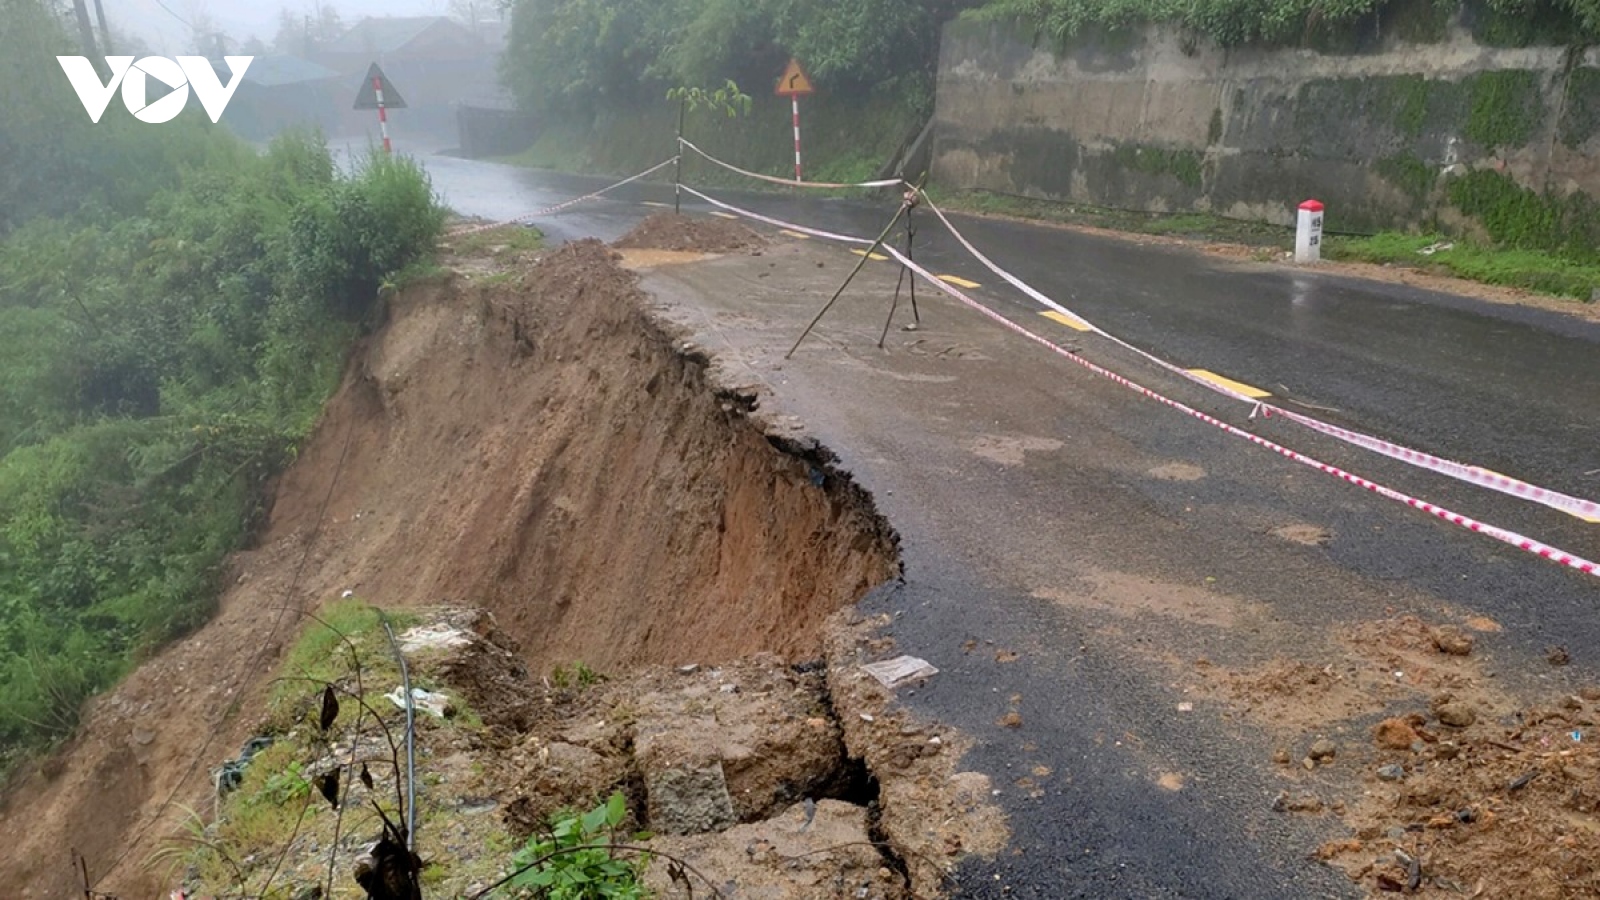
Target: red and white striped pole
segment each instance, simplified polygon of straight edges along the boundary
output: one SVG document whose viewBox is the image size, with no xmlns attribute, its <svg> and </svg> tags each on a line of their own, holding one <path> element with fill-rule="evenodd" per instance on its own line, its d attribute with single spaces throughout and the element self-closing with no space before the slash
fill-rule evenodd
<svg viewBox="0 0 1600 900">
<path fill-rule="evenodd" d="M 374 75 L 373 80 L 379 122 L 383 145 L 386 154 L 392 154 L 392 147 L 390 137 L 388 133 L 386 111 L 382 86 L 382 79 Z"/>
<path fill-rule="evenodd" d="M 795 180 L 798 184 L 802 180 L 801 143 L 800 132 L 800 123 L 798 95 L 791 95 L 793 126 L 795 150 Z"/>
</svg>

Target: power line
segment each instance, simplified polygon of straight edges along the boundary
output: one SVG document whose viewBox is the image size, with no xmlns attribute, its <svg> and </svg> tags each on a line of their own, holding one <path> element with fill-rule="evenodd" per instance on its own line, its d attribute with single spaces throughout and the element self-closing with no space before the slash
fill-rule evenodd
<svg viewBox="0 0 1600 900">
<path fill-rule="evenodd" d="M 153 0 L 157 5 L 175 19 L 192 30 L 196 27 L 193 24 L 175 12 L 161 0 Z"/>
</svg>

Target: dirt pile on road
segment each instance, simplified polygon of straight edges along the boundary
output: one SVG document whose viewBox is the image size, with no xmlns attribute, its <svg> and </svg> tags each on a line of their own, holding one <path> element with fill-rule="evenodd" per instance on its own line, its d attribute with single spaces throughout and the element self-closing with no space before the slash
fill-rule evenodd
<svg viewBox="0 0 1600 900">
<path fill-rule="evenodd" d="M 1242 716 L 1273 728 L 1283 741 L 1275 756 L 1282 789 L 1271 803 L 1280 814 L 1337 816 L 1349 830 L 1347 836 L 1325 843 L 1316 854 L 1376 896 L 1395 893 L 1444 898 L 1461 896 L 1546 900 L 1600 896 L 1600 688 L 1590 688 L 1535 709 L 1519 705 L 1486 667 L 1478 641 L 1500 628 L 1490 620 L 1468 617 L 1460 625 L 1431 623 L 1414 615 L 1360 622 L 1337 635 L 1340 657 L 1335 663 L 1277 659 L 1251 670 L 1233 671 L 1206 662 L 1196 667 L 1198 695 L 1224 697 Z"/>
<path fill-rule="evenodd" d="M 731 220 L 716 218 L 695 218 L 673 214 L 663 213 L 649 217 L 613 244 L 620 249 L 712 253 L 725 253 L 760 249 L 766 245 L 765 239 L 742 224 Z"/>
<path fill-rule="evenodd" d="M 1449 691 L 1488 708 L 1510 708 L 1511 702 L 1495 681 L 1485 675 L 1479 660 L 1472 652 L 1475 630 L 1470 626 L 1430 625 L 1414 615 L 1362 622 L 1336 637 L 1337 655 L 1315 662 L 1281 657 L 1242 671 L 1199 660 L 1193 668 L 1191 688 L 1198 695 L 1224 698 L 1243 715 L 1278 730 L 1299 731 L 1376 714 L 1390 706 Z"/>
<path fill-rule="evenodd" d="M 1473 705 L 1445 693 L 1433 699 L 1427 710 L 1381 723 L 1373 735 L 1378 754 L 1368 762 L 1364 795 L 1345 817 L 1356 833 L 1351 838 L 1325 844 L 1319 854 L 1374 892 L 1402 892 L 1428 896 L 1474 896 L 1536 900 L 1600 896 L 1600 695 L 1600 690 L 1590 689 L 1547 707 L 1527 709 L 1503 720 L 1480 713 Z M 1398 734 L 1415 737 L 1410 746 L 1399 748 Z"/>
<path fill-rule="evenodd" d="M 68 847 L 84 853 L 96 887 L 127 897 L 157 896 L 164 884 L 143 870 L 151 851 L 178 825 L 180 806 L 209 807 L 209 771 L 250 735 L 247 715 L 303 611 L 349 590 L 384 606 L 472 605 L 491 609 L 535 672 L 578 663 L 614 673 L 645 665 L 716 664 L 764 651 L 794 662 L 821 655 L 821 625 L 829 614 L 898 572 L 897 537 L 824 448 L 770 435 L 750 417 L 758 398 L 712 383 L 705 356 L 648 315 L 632 275 L 617 267 L 614 252 L 592 240 L 549 252 L 536 264 L 473 284 L 457 276 L 411 286 L 389 299 L 388 320 L 357 354 L 315 433 L 278 486 L 269 525 L 258 546 L 232 561 L 216 619 L 161 653 L 90 709 L 80 736 L 33 776 L 14 784 L 0 820 L 0 879 L 11 896 L 52 898 L 84 892 L 70 865 Z"/>
</svg>

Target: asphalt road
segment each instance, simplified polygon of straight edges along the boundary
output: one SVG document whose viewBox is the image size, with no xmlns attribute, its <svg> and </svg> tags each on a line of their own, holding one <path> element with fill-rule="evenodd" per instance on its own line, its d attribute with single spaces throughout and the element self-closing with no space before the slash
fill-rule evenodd
<svg viewBox="0 0 1600 900">
<path fill-rule="evenodd" d="M 887 354 L 874 348 L 883 305 L 846 302 L 793 362 L 780 353 L 852 258 L 812 241 L 796 254 L 836 254 L 823 270 L 773 254 L 774 278 L 755 280 L 747 258 L 652 274 L 646 286 L 679 310 L 719 357 L 770 384 L 780 408 L 798 414 L 875 496 L 904 537 L 908 583 L 864 601 L 867 611 L 891 613 L 897 647 L 932 661 L 942 673 L 904 702 L 977 738 L 967 764 L 993 777 L 1014 829 L 1011 854 L 960 871 L 963 897 L 1226 898 L 1349 896 L 1350 884 L 1305 857 L 1336 823 L 1269 811 L 1282 779 L 1267 758 L 1285 733 L 1202 703 L 1196 715 L 1174 713 L 1184 666 L 1201 656 L 1235 668 L 1283 655 L 1320 662 L 1341 651 L 1331 637 L 1352 625 L 1410 612 L 1432 619 L 1486 614 L 1506 629 L 1482 640 L 1482 654 L 1506 691 L 1536 698 L 1600 674 L 1600 582 L 1437 520 L 1251 446 L 1091 375 L 941 300 L 926 301 L 927 329 L 893 335 Z M 1223 262 L 1190 252 L 1007 222 L 960 218 L 957 224 L 999 263 L 1114 333 L 1184 366 L 1205 368 L 1321 408 L 1328 419 L 1582 496 L 1600 496 L 1600 326 L 1553 314 L 1300 270 Z M 935 270 L 975 280 L 982 302 L 1176 398 L 1354 472 L 1591 558 L 1600 555 L 1600 526 L 1382 459 L 1277 421 L 1249 423 L 1237 405 L 1055 324 L 971 262 L 925 219 L 916 256 Z M 506 219 L 594 189 L 600 182 L 443 158 L 428 159 L 437 188 L 462 213 Z M 671 193 L 647 184 L 538 225 L 554 238 L 618 237 Z M 812 226 L 871 236 L 894 211 L 881 204 L 744 195 L 735 202 Z M 1286 524 L 1314 525 L 1328 540 L 1308 546 L 1272 536 Z M 861 296 L 891 291 L 893 268 L 869 266 Z M 1142 613 L 1083 601 L 1098 595 L 1168 606 Z M 1548 668 L 1543 649 L 1561 643 L 1573 653 L 1571 667 Z M 1326 731 L 1349 741 L 1370 723 L 1329 720 Z M 1359 773 L 1343 768 L 1308 783 L 1330 790 Z M 1023 728 L 1001 728 L 995 720 L 1010 707 L 1022 713 Z M 1162 772 L 1183 777 L 1180 791 L 1159 783 Z M 1017 663 L 997 661 L 994 648 L 1017 650 Z M 1035 790 L 1020 780 L 1043 770 Z"/>
<path fill-rule="evenodd" d="M 1275 401 L 1450 459 L 1482 466 L 1579 497 L 1600 498 L 1600 324 L 1560 313 L 1285 267 L 1227 263 L 1188 252 L 1043 226 L 956 215 L 957 226 L 995 262 L 1108 331 L 1185 368 L 1203 368 L 1273 393 Z M 609 181 L 436 156 L 425 160 L 441 194 L 460 213 L 495 219 L 517 216 L 591 192 Z M 1458 502 L 1458 510 L 1590 558 L 1600 557 L 1600 527 L 1549 509 L 1445 482 L 1423 498 Z M 565 213 L 532 221 L 557 241 L 589 236 L 611 241 L 673 199 L 670 185 L 637 183 Z M 852 201 L 710 191 L 726 201 L 775 217 L 852 235 L 874 237 L 894 211 L 892 200 Z M 955 274 L 989 287 L 1009 315 L 1035 313 L 1038 307 L 977 264 L 925 213 L 919 219 L 915 257 L 935 272 Z M 684 209 L 704 214 L 710 207 L 685 196 Z"/>
</svg>

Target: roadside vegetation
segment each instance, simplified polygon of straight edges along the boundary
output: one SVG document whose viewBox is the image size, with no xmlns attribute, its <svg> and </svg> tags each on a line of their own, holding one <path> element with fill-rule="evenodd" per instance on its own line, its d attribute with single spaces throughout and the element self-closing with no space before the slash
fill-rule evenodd
<svg viewBox="0 0 1600 900">
<path fill-rule="evenodd" d="M 1091 31 L 1114 33 L 1147 24 L 1167 24 L 1180 26 L 1191 36 L 1204 36 L 1224 47 L 1252 44 L 1280 44 L 1324 41 L 1364 17 L 1385 13 L 1402 4 L 1392 0 L 1223 0 L 990 0 L 968 15 L 982 21 L 1019 22 L 1033 29 L 1038 36 L 1060 44 Z M 1478 17 L 1479 37 L 1487 42 L 1515 44 L 1561 32 L 1577 40 L 1600 38 L 1600 0 L 1481 0 L 1485 15 Z M 1428 3 L 1409 3 L 1401 28 L 1422 36 L 1442 31 L 1444 21 L 1460 4 L 1455 0 Z"/>
<path fill-rule="evenodd" d="M 862 0 L 848 4 L 802 0 L 512 0 L 510 41 L 502 62 L 503 79 L 522 107 L 537 113 L 548 123 L 536 145 L 513 161 L 546 168 L 632 174 L 673 155 L 678 103 L 666 99 L 669 90 L 683 86 L 713 89 L 733 80 L 753 98 L 748 114 L 733 120 L 704 109 L 688 116 L 686 135 L 705 149 L 746 168 L 781 176 L 794 173 L 789 101 L 773 96 L 773 86 L 791 55 L 802 60 L 818 91 L 801 102 L 807 178 L 836 181 L 869 178 L 923 123 L 932 110 L 941 25 L 979 0 Z M 687 159 L 683 177 L 705 184 L 728 179 L 695 159 Z"/>
<path fill-rule="evenodd" d="M 430 255 L 445 216 L 421 170 L 410 161 L 374 155 L 341 170 L 315 135 L 284 136 L 259 154 L 191 111 L 160 127 L 135 122 L 114 100 L 99 125 L 91 124 L 52 56 L 76 51 L 54 7 L 39 0 L 0 0 L 0 228 L 0 586 L 0 773 L 28 753 L 72 732 L 85 697 L 113 683 L 143 654 L 205 620 L 217 595 L 219 566 L 259 522 L 266 483 L 292 458 L 341 371 L 345 350 L 367 320 L 384 279 Z"/>
<path fill-rule="evenodd" d="M 473 897 L 489 893 L 571 900 L 639 900 L 650 895 L 642 882 L 652 854 L 639 846 L 654 835 L 628 828 L 634 821 L 623 792 L 596 797 L 580 809 L 561 808 L 542 818 L 524 835 L 514 837 L 502 817 L 480 815 L 500 802 L 485 794 L 483 753 L 497 738 L 444 672 L 470 683 L 474 656 L 449 646 L 411 647 L 403 674 L 385 625 L 404 643 L 413 625 L 428 633 L 459 636 L 446 612 L 382 610 L 354 597 L 335 601 L 308 618 L 277 672 L 256 733 L 238 757 L 222 766 L 214 818 L 191 810 L 182 831 L 166 841 L 151 863 L 195 894 L 273 897 L 344 896 L 352 879 L 375 898 L 412 896 L 394 885 L 422 885 L 434 896 Z M 605 679 L 580 661 L 550 678 L 555 691 L 574 696 Z M 408 775 L 405 715 L 397 699 L 407 678 L 419 702 L 413 726 L 417 769 Z M 417 856 L 368 849 L 368 839 L 354 844 L 345 836 L 380 833 L 398 850 L 414 820 Z M 384 888 L 373 890 L 362 871 L 381 873 Z"/>
<path fill-rule="evenodd" d="M 1486 244 L 1434 233 L 1410 234 L 1390 231 L 1369 235 L 1328 234 L 1324 239 L 1323 254 L 1326 259 L 1411 268 L 1488 284 L 1509 287 L 1589 302 L 1600 289 L 1600 260 L 1578 248 L 1568 253 Z M 977 191 L 947 193 L 932 191 L 933 199 L 944 208 L 986 215 L 1107 229 L 1122 232 L 1237 244 L 1255 248 L 1260 261 L 1274 260 L 1293 249 L 1294 234 L 1291 228 L 1200 213 L 1154 214 Z"/>
<path fill-rule="evenodd" d="M 1324 251 L 1327 258 L 1420 268 L 1474 281 L 1593 302 L 1600 291 L 1600 258 L 1583 259 L 1540 250 L 1484 246 L 1468 241 L 1436 234 L 1417 235 L 1386 232 L 1366 237 L 1329 236 L 1325 241 Z"/>
</svg>

